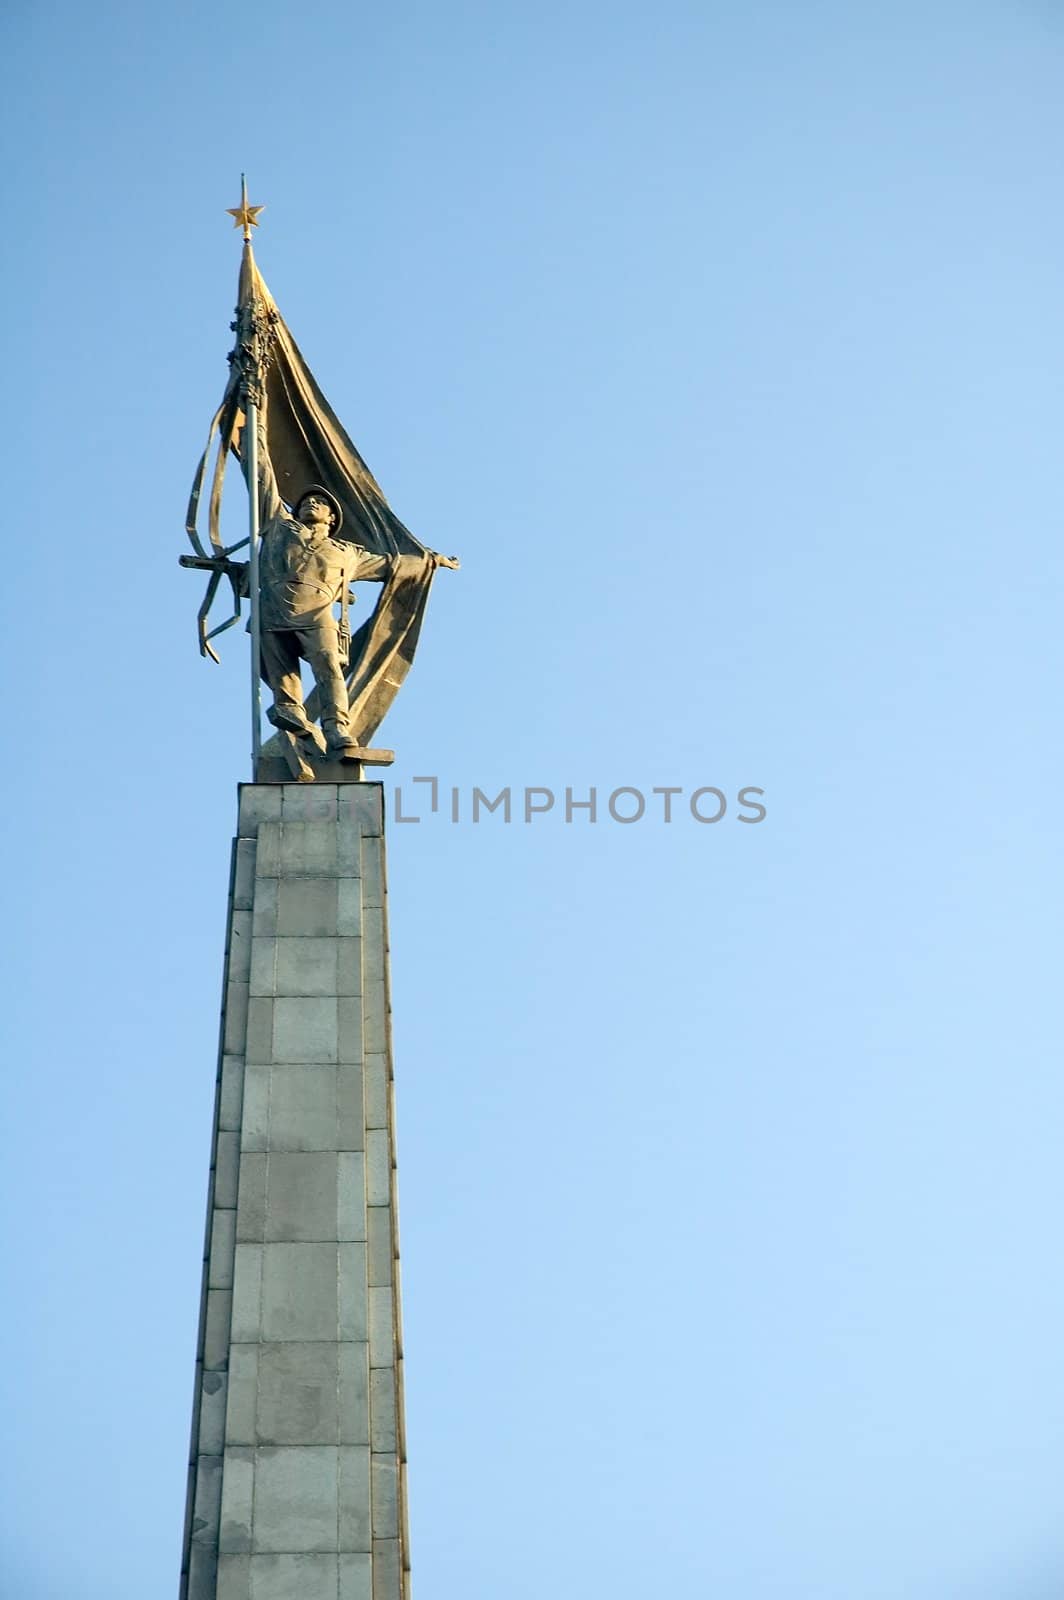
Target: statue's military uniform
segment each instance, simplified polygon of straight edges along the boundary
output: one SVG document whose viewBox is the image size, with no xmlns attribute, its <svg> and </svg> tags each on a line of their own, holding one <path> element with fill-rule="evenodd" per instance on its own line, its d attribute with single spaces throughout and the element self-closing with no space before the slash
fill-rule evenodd
<svg viewBox="0 0 1064 1600">
<path fill-rule="evenodd" d="M 285 726 L 288 717 L 303 718 L 303 697 L 298 660 L 303 656 L 310 664 L 319 690 L 321 723 L 327 734 L 347 732 L 348 702 L 340 629 L 332 607 L 340 602 L 345 619 L 349 584 L 357 579 L 384 580 L 391 567 L 390 557 L 374 555 L 358 546 L 307 527 L 286 513 L 274 515 L 262 530 L 259 574 L 262 674 L 273 691 L 277 720 Z"/>
</svg>

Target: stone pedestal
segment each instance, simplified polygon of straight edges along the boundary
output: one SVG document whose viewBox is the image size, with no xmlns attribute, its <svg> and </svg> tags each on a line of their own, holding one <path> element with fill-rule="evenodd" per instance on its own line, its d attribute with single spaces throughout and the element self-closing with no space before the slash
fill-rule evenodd
<svg viewBox="0 0 1064 1600">
<path fill-rule="evenodd" d="M 223 1018 L 195 1393 L 181 1600 L 408 1600 L 398 1259 L 388 989 L 382 789 L 374 783 L 242 785 L 232 871 Z"/>
</svg>

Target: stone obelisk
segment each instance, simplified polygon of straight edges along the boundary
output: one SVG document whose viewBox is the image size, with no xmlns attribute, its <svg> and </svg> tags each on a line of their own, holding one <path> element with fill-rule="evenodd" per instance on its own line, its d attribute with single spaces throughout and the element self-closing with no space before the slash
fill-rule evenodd
<svg viewBox="0 0 1064 1600">
<path fill-rule="evenodd" d="M 406 1600 L 408 1592 L 400 1321 L 382 792 L 379 783 L 243 784 L 231 877 L 222 1023 L 180 1600 Z"/>
<path fill-rule="evenodd" d="M 240 205 L 229 210 L 244 238 L 228 380 L 192 481 L 182 565 L 210 575 L 197 623 L 201 655 L 218 659 L 212 641 L 240 620 L 242 599 L 250 600 L 251 782 L 241 787 L 231 880 L 222 1021 L 180 1600 L 405 1600 L 409 1598 L 382 788 L 363 779 L 365 768 L 391 765 L 395 754 L 369 744 L 411 666 L 434 573 L 460 563 L 425 546 L 399 521 L 306 364 L 255 264 L 250 240 L 262 206 L 250 206 L 244 180 Z M 228 547 L 222 543 L 220 511 L 225 464 L 237 455 L 249 492 L 247 538 Z M 380 597 L 363 625 L 350 630 L 351 584 L 382 583 Z M 233 611 L 213 627 L 208 616 L 223 581 L 232 589 Z M 262 744 L 260 693 L 266 677 L 274 735 Z M 316 687 L 305 694 L 302 661 L 309 663 Z"/>
</svg>

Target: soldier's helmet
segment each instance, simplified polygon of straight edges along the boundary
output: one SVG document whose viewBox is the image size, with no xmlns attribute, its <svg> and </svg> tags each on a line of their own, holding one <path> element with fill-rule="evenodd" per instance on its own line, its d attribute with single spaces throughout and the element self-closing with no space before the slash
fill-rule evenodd
<svg viewBox="0 0 1064 1600">
<path fill-rule="evenodd" d="M 339 532 L 343 522 L 343 513 L 340 503 L 332 493 L 320 485 L 312 484 L 304 489 L 293 502 L 293 513 L 297 515 L 300 507 L 305 499 L 311 496 L 315 496 L 324 500 L 332 510 L 333 518 L 331 529 L 331 536 L 335 537 Z"/>
</svg>

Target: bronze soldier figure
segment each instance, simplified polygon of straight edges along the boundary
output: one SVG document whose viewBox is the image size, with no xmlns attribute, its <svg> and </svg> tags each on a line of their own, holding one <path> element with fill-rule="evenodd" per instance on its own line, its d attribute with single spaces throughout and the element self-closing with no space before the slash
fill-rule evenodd
<svg viewBox="0 0 1064 1600">
<path fill-rule="evenodd" d="M 300 658 L 308 660 L 319 691 L 321 723 L 330 753 L 341 756 L 358 746 L 348 727 L 347 667 L 349 584 L 358 581 L 385 581 L 394 561 L 336 537 L 342 525 L 342 509 L 331 492 L 315 484 L 306 488 L 288 514 L 282 503 L 268 466 L 263 473 L 263 506 L 270 513 L 261 531 L 260 579 L 261 672 L 275 699 L 266 714 L 274 725 L 297 734 L 309 732 L 300 673 Z M 434 564 L 456 570 L 460 564 L 457 558 L 431 553 Z"/>
</svg>

